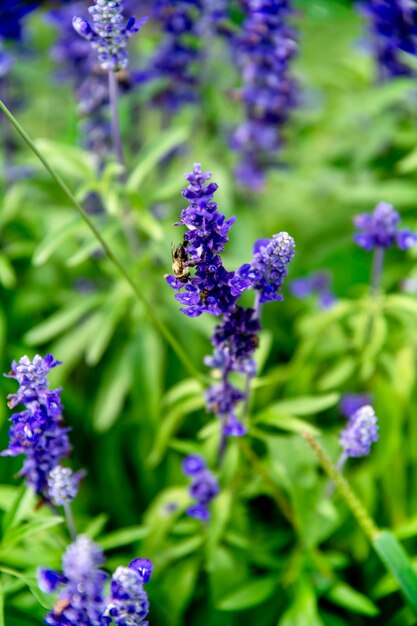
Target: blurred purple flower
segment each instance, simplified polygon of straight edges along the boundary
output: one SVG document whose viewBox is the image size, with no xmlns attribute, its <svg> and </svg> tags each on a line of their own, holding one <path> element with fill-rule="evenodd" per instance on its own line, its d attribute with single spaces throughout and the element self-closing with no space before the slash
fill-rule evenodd
<svg viewBox="0 0 417 626">
<path fill-rule="evenodd" d="M 320 308 L 325 309 L 332 307 L 336 303 L 336 298 L 331 290 L 330 280 L 330 276 L 328 272 L 318 272 L 305 277 L 292 280 L 289 284 L 289 289 L 293 296 L 299 299 L 305 299 L 314 294 L 318 295 L 318 299 Z"/>
<path fill-rule="evenodd" d="M 358 4 L 358 8 L 367 21 L 371 43 L 379 70 L 379 79 L 388 80 L 400 76 L 412 76 L 416 73 L 403 57 L 402 52 L 417 55 L 417 4 L 412 0 L 362 0 Z"/>
<path fill-rule="evenodd" d="M 99 568 L 104 562 L 104 558 L 101 548 L 97 545 L 87 536 L 81 535 L 65 550 L 62 562 L 63 566 L 63 574 L 42 568 L 38 569 L 38 584 L 42 591 L 50 593 L 61 587 L 59 598 L 55 606 L 45 619 L 45 623 L 49 626 L 105 626 L 111 622 L 110 618 L 103 615 L 106 606 L 104 591 L 104 585 L 108 575 Z"/>
<path fill-rule="evenodd" d="M 231 41 L 236 51 L 237 62 L 242 72 L 243 84 L 241 95 L 245 108 L 246 120 L 236 130 L 231 141 L 232 148 L 239 153 L 239 162 L 235 172 L 241 185 L 259 192 L 263 187 L 265 171 L 278 163 L 277 158 L 284 143 L 282 133 L 291 111 L 297 105 L 297 87 L 290 70 L 291 62 L 297 52 L 296 32 L 288 23 L 293 12 L 290 0 L 245 0 L 243 4 L 246 14 L 242 33 Z"/>
<path fill-rule="evenodd" d="M 201 65 L 203 54 L 202 42 L 203 14 L 205 7 L 203 0 L 179 0 L 172 2 L 165 0 L 155 0 L 153 7 L 153 17 L 160 25 L 164 37 L 145 70 L 135 74 L 137 82 L 161 81 L 161 86 L 154 97 L 154 101 L 169 112 L 174 112 L 185 104 L 197 102 L 200 81 Z"/>
<path fill-rule="evenodd" d="M 189 494 L 196 503 L 190 507 L 188 507 L 186 512 L 190 516 L 207 522 L 210 518 L 210 513 L 207 506 L 219 493 L 219 487 L 216 479 L 210 471 L 206 468 L 206 464 L 203 458 L 196 455 L 190 455 L 184 459 L 182 467 L 185 474 L 191 477 L 192 482 L 189 488 Z"/>
<path fill-rule="evenodd" d="M 417 244 L 417 235 L 407 229 L 399 230 L 397 225 L 400 221 L 400 216 L 394 209 L 392 205 L 386 202 L 380 202 L 375 208 L 373 213 L 364 213 L 359 215 L 354 218 L 354 224 L 361 232 L 354 234 L 354 240 L 359 246 L 366 250 L 371 250 L 377 248 L 388 248 L 395 244 L 398 248 L 403 250 L 411 247 Z"/>
<path fill-rule="evenodd" d="M 370 451 L 372 443 L 376 442 L 379 437 L 378 421 L 373 408 L 369 405 L 364 405 L 355 412 L 351 416 L 346 427 L 342 432 L 340 438 L 340 442 L 345 457 L 359 457 L 368 455 Z"/>
</svg>

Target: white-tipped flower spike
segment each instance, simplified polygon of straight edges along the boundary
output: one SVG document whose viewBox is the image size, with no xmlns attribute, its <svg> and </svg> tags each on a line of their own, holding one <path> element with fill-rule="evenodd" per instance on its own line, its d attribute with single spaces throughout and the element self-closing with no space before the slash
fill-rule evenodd
<svg viewBox="0 0 417 626">
<path fill-rule="evenodd" d="M 92 25 L 84 19 L 79 17 L 73 17 L 73 27 L 80 36 L 89 41 L 97 53 L 99 62 L 103 70 L 116 72 L 127 67 L 128 59 L 126 48 L 128 39 L 133 35 L 138 32 L 147 19 L 143 18 L 137 22 L 134 17 L 130 17 L 124 27 L 123 22 L 123 2 L 115 0 L 97 0 L 89 9 L 93 21 Z"/>
</svg>

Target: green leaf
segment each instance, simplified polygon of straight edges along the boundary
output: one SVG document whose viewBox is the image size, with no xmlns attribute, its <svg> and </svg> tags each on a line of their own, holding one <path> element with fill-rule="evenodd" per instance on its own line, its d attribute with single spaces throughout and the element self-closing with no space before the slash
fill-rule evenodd
<svg viewBox="0 0 417 626">
<path fill-rule="evenodd" d="M 345 357 L 343 360 L 336 364 L 321 376 L 318 381 L 317 386 L 320 391 L 328 391 L 332 389 L 338 388 L 346 382 L 352 375 L 354 373 L 357 366 L 356 360 L 352 357 Z"/>
<path fill-rule="evenodd" d="M 371 617 L 373 617 L 379 614 L 379 608 L 368 598 L 345 584 L 340 583 L 335 585 L 334 585 L 326 595 L 327 597 L 332 603 L 345 608 L 352 612 Z"/>
<path fill-rule="evenodd" d="M 124 289 L 122 294 L 119 290 L 111 295 L 111 297 L 94 316 L 97 331 L 92 337 L 86 349 L 86 361 L 88 365 L 93 366 L 97 365 L 102 357 L 110 342 L 117 326 L 120 320 L 125 313 L 130 294 L 126 294 Z"/>
<path fill-rule="evenodd" d="M 274 412 L 279 415 L 290 415 L 299 416 L 316 414 L 336 405 L 341 394 L 335 393 L 330 393 L 322 396 L 308 396 L 292 398 L 276 402 L 265 410 L 269 412 Z"/>
<path fill-rule="evenodd" d="M 63 523 L 65 520 L 61 517 L 55 516 L 53 517 L 49 517 L 45 519 L 37 519 L 27 523 L 23 523 L 16 527 L 10 528 L 5 532 L 0 545 L 0 550 L 3 552 L 7 552 L 12 547 L 21 541 L 30 538 L 36 534 L 44 531 Z"/>
<path fill-rule="evenodd" d="M 143 526 L 135 526 L 133 527 L 127 527 L 120 530 L 114 531 L 99 539 L 97 542 L 105 551 L 134 543 L 146 537 L 149 533 L 149 529 Z"/>
<path fill-rule="evenodd" d="M 32 260 L 33 265 L 39 266 L 47 262 L 54 253 L 61 248 L 66 241 L 73 240 L 76 235 L 84 230 L 85 226 L 78 217 L 70 219 L 72 221 L 67 221 L 59 227 L 48 233 L 35 249 Z"/>
<path fill-rule="evenodd" d="M 93 155 L 75 146 L 47 139 L 38 139 L 34 143 L 47 159 L 53 163 L 55 170 L 65 178 L 83 181 L 87 178 L 95 178 L 95 165 Z"/>
<path fill-rule="evenodd" d="M 274 594 L 277 590 L 277 577 L 266 577 L 266 578 L 255 580 L 250 582 L 221 598 L 217 601 L 216 605 L 219 610 L 228 611 L 237 611 L 250 608 L 261 604 Z"/>
<path fill-rule="evenodd" d="M 151 143 L 140 152 L 137 163 L 127 181 L 127 191 L 134 191 L 139 189 L 144 179 L 156 166 L 162 158 L 175 148 L 182 144 L 187 138 L 189 132 L 188 128 L 184 127 L 174 128 L 159 134 Z"/>
<path fill-rule="evenodd" d="M 0 253 L 0 283 L 7 289 L 12 289 L 16 284 L 16 275 L 13 266 L 7 256 Z"/>
<path fill-rule="evenodd" d="M 28 576 L 14 569 L 6 567 L 0 565 L 0 572 L 7 575 L 14 577 L 20 580 L 29 588 L 31 592 L 42 607 L 46 609 L 50 609 L 50 604 L 47 600 L 46 597 L 39 589 L 36 582 Z"/>
<path fill-rule="evenodd" d="M 80 297 L 75 300 L 70 302 L 67 307 L 58 311 L 34 327 L 25 334 L 24 339 L 29 345 L 43 344 L 53 339 L 65 331 L 77 324 L 82 317 L 101 302 L 102 296 L 97 294 L 93 294 L 85 297 Z"/>
<path fill-rule="evenodd" d="M 321 431 L 309 423 L 298 418 L 280 414 L 275 411 L 274 406 L 272 406 L 255 417 L 255 422 L 258 423 L 276 427 L 277 428 L 284 431 L 298 433 L 307 432 L 315 436 L 319 436 Z"/>
<path fill-rule="evenodd" d="M 33 493 L 23 484 L 18 488 L 13 491 L 14 498 L 9 502 L 9 506 L 3 519 L 2 528 L 4 534 L 11 528 L 15 526 L 24 518 L 27 511 L 32 507 L 34 499 Z"/>
<path fill-rule="evenodd" d="M 132 367 L 130 351 L 125 348 L 124 350 L 119 350 L 113 359 L 107 364 L 97 396 L 93 413 L 93 424 L 96 430 L 100 432 L 105 432 L 113 425 L 122 410 L 125 399 L 131 386 L 132 376 Z"/>
<path fill-rule="evenodd" d="M 384 564 L 397 581 L 404 596 L 413 610 L 415 615 L 417 615 L 417 577 L 413 570 L 407 554 L 395 536 L 390 531 L 381 531 L 373 541 L 374 548 Z"/>
<path fill-rule="evenodd" d="M 176 405 L 164 414 L 163 420 L 158 429 L 157 436 L 154 444 L 147 461 L 151 467 L 155 467 L 160 463 L 171 438 L 180 427 L 184 418 L 189 414 L 203 408 L 204 404 L 204 397 L 201 395 L 197 397 L 192 397 Z"/>
</svg>

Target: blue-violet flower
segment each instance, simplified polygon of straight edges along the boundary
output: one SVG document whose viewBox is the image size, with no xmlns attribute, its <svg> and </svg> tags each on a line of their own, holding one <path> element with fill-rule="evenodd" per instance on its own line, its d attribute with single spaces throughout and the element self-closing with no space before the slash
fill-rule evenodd
<svg viewBox="0 0 417 626">
<path fill-rule="evenodd" d="M 340 441 L 345 457 L 361 457 L 369 454 L 372 443 L 376 442 L 379 437 L 378 421 L 373 408 L 369 405 L 365 405 L 358 409 L 350 418 L 346 428 L 341 432 Z"/>
<path fill-rule="evenodd" d="M 404 250 L 417 244 L 417 235 L 406 229 L 401 230 L 397 227 L 400 220 L 400 215 L 394 209 L 392 205 L 386 202 L 380 202 L 375 208 L 373 213 L 366 213 L 358 215 L 354 219 L 354 224 L 361 232 L 354 234 L 354 240 L 359 246 L 366 250 L 371 250 L 377 248 L 388 248 L 396 244 L 398 248 Z"/>
<path fill-rule="evenodd" d="M 196 455 L 191 455 L 184 458 L 182 467 L 185 475 L 189 476 L 192 480 L 189 490 L 190 495 L 196 503 L 192 506 L 188 507 L 186 511 L 189 516 L 204 521 L 210 520 L 210 512 L 207 506 L 219 493 L 219 487 L 216 479 L 210 471 L 206 468 L 206 464 L 203 458 Z"/>
<path fill-rule="evenodd" d="M 126 25 L 123 25 L 124 19 L 122 14 L 123 10 L 123 2 L 119 0 L 97 0 L 89 9 L 93 21 L 93 25 L 81 17 L 73 17 L 73 27 L 80 36 L 91 42 L 92 47 L 97 51 L 98 59 L 103 70 L 116 72 L 127 67 L 128 59 L 126 48 L 128 39 L 140 30 L 147 18 L 141 18 L 137 23 L 134 17 L 129 18 Z"/>
</svg>

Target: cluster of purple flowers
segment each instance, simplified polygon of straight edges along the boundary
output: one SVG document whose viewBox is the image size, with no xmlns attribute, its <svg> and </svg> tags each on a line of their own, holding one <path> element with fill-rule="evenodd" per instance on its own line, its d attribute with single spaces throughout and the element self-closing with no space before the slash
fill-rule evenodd
<svg viewBox="0 0 417 626">
<path fill-rule="evenodd" d="M 149 603 L 143 584 L 149 581 L 152 570 L 152 563 L 147 559 L 136 558 L 126 567 L 118 567 L 112 576 L 110 598 L 105 597 L 105 584 L 109 576 L 100 568 L 104 563 L 104 556 L 101 548 L 88 537 L 81 534 L 65 551 L 62 562 L 63 572 L 39 568 L 38 573 L 38 583 L 43 592 L 50 593 L 60 589 L 59 597 L 53 609 L 45 618 L 45 623 L 49 626 L 106 626 L 113 622 L 118 626 L 148 626 L 148 622 L 143 622 L 149 611 Z"/>
<path fill-rule="evenodd" d="M 178 226 L 185 225 L 188 229 L 184 236 L 184 245 L 188 260 L 186 261 L 187 267 L 195 266 L 195 276 L 188 279 L 186 283 L 176 276 L 167 276 L 167 283 L 178 292 L 184 288 L 183 292 L 177 293 L 175 297 L 184 307 L 180 310 L 190 317 L 195 317 L 207 312 L 217 316 L 231 309 L 234 305 L 243 288 L 243 282 L 235 279 L 235 274 L 226 270 L 221 259 L 220 254 L 228 240 L 228 232 L 235 221 L 234 217 L 226 220 L 224 215 L 218 212 L 217 205 L 213 200 L 213 195 L 218 187 L 216 183 L 206 183 L 211 176 L 211 172 L 202 172 L 200 164 L 194 164 L 193 171 L 185 176 L 190 185 L 181 193 L 190 202 L 188 207 L 181 212 L 181 221 L 174 225 Z"/>
<path fill-rule="evenodd" d="M 362 0 L 358 5 L 361 12 L 368 21 L 371 38 L 371 42 L 379 69 L 379 80 L 388 80 L 400 76 L 411 76 L 415 73 L 410 66 L 404 60 L 402 52 L 417 55 L 417 6 L 413 1 L 403 0 Z"/>
<path fill-rule="evenodd" d="M 17 362 L 13 361 L 11 371 L 7 376 L 18 380 L 19 386 L 17 393 L 8 396 L 9 400 L 8 407 L 13 408 L 19 404 L 25 405 L 26 410 L 13 414 L 10 419 L 12 425 L 9 431 L 9 447 L 0 454 L 4 456 L 16 456 L 22 454 L 27 456 L 20 474 L 24 476 L 26 483 L 32 487 L 36 493 L 49 501 L 51 497 L 48 486 L 48 478 L 52 470 L 57 467 L 62 459 L 70 454 L 71 449 L 68 436 L 68 429 L 63 424 L 60 389 L 48 389 L 47 373 L 60 363 L 49 354 L 43 358 L 37 354 L 32 361 L 26 355 Z M 73 490 L 80 476 L 73 475 Z"/>
<path fill-rule="evenodd" d="M 288 272 L 288 266 L 294 255 L 295 241 L 285 232 L 255 242 L 252 262 L 244 265 L 236 271 L 229 271 L 224 267 L 221 255 L 228 240 L 228 233 L 236 218 L 227 219 L 218 210 L 213 198 L 217 185 L 209 181 L 211 173 L 202 171 L 200 164 L 195 164 L 192 172 L 185 176 L 189 184 L 182 192 L 190 205 L 181 212 L 181 220 L 174 225 L 187 227 L 181 247 L 183 253 L 181 258 L 182 267 L 173 266 L 175 275 L 166 277 L 168 284 L 177 292 L 175 297 L 183 306 L 180 310 L 190 317 L 196 317 L 206 312 L 223 318 L 212 336 L 214 355 L 205 359 L 207 365 L 220 373 L 220 381 L 213 384 L 206 393 L 207 407 L 221 419 L 223 436 L 243 436 L 247 430 L 238 419 L 236 410 L 239 404 L 248 399 L 248 382 L 255 374 L 255 364 L 253 355 L 258 345 L 258 335 L 261 327 L 259 319 L 260 307 L 263 303 L 282 299 L 279 291 Z M 256 292 L 256 309 L 244 308 L 236 304 L 239 298 L 248 288 Z M 247 381 L 245 391 L 238 389 L 230 380 L 230 375 L 234 372 L 244 373 Z M 194 276 L 189 274 L 194 267 Z"/>
<path fill-rule="evenodd" d="M 349 420 L 357 410 L 366 405 L 372 405 L 372 396 L 367 393 L 347 393 L 342 396 L 339 406 L 339 410 L 345 418 Z"/>
<path fill-rule="evenodd" d="M 297 90 L 295 81 L 290 72 L 291 62 L 297 52 L 296 34 L 293 27 L 288 23 L 292 13 L 291 2 L 287 0 L 245 0 L 244 5 L 246 16 L 243 26 L 243 31 L 234 43 L 236 48 L 237 61 L 242 73 L 243 85 L 241 96 L 244 103 L 246 120 L 238 127 L 232 138 L 232 147 L 239 152 L 240 160 L 236 170 L 236 174 L 241 184 L 258 191 L 262 188 L 266 169 L 277 164 L 277 157 L 283 145 L 282 130 L 286 123 L 291 111 L 297 103 Z"/>
<path fill-rule="evenodd" d="M 188 508 L 186 512 L 190 516 L 203 521 L 208 521 L 210 518 L 210 513 L 207 506 L 219 493 L 219 489 L 217 481 L 211 472 L 207 469 L 205 461 L 201 456 L 195 455 L 189 455 L 183 460 L 182 469 L 184 474 L 192 479 L 189 489 L 189 494 L 196 503 Z"/>
<path fill-rule="evenodd" d="M 325 309 L 332 307 L 335 303 L 336 299 L 331 289 L 330 276 L 328 272 L 320 271 L 305 277 L 292 280 L 289 286 L 292 295 L 300 299 L 305 299 L 314 294 L 317 295 L 320 308 Z"/>
<path fill-rule="evenodd" d="M 368 404 L 358 408 L 349 416 L 347 426 L 342 432 L 340 438 L 340 443 L 343 449 L 343 457 L 359 457 L 368 455 L 370 451 L 372 443 L 376 442 L 379 437 L 378 421 L 373 408 Z"/>
<path fill-rule="evenodd" d="M 143 18 L 137 22 L 134 17 L 130 17 L 125 26 L 123 24 L 123 4 L 121 0 L 97 0 L 89 9 L 93 22 L 92 27 L 86 19 L 79 17 L 73 17 L 73 27 L 79 35 L 91 43 L 92 47 L 96 50 L 101 68 L 106 71 L 112 71 L 116 72 L 127 67 L 128 59 L 126 48 L 128 39 L 139 31 L 147 18 Z"/>
<path fill-rule="evenodd" d="M 394 210 L 392 205 L 386 202 L 380 202 L 375 208 L 373 213 L 366 213 L 359 215 L 354 218 L 354 224 L 361 232 L 354 234 L 354 240 L 359 246 L 366 250 L 372 250 L 376 248 L 385 249 L 397 244 L 398 249 L 405 250 L 417 244 L 417 235 L 406 229 L 399 229 L 400 215 Z"/>
<path fill-rule="evenodd" d="M 153 7 L 153 17 L 159 23 L 164 34 L 163 40 L 145 70 L 137 74 L 138 82 L 162 80 L 162 85 L 154 99 L 159 104 L 169 112 L 174 112 L 183 105 L 196 102 L 198 98 L 198 90 L 200 82 L 201 64 L 203 54 L 201 38 L 204 4 L 203 0 L 179 0 L 174 3 L 167 0 L 155 0 Z"/>
</svg>

